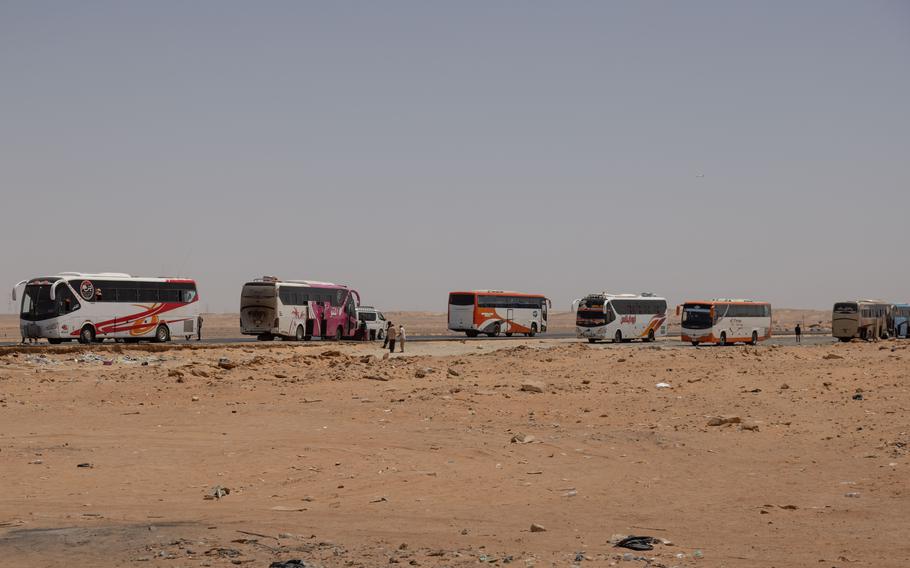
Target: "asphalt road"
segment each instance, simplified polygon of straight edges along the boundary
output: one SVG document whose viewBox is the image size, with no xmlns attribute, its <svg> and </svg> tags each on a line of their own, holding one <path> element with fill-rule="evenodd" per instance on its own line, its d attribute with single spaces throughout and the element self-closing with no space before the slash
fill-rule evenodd
<svg viewBox="0 0 910 568">
<path fill-rule="evenodd" d="M 414 336 L 408 337 L 407 342 L 452 341 L 465 341 L 469 342 L 486 341 L 512 341 L 529 339 L 524 336 L 507 337 L 503 336 L 492 338 L 486 337 L 468 338 L 464 336 Z M 255 337 L 244 336 L 235 338 L 204 338 L 201 343 L 210 345 L 248 343 L 258 343 Z M 836 341 L 831 336 L 823 335 L 803 335 L 802 340 L 803 345 L 817 345 L 832 344 Z M 792 346 L 796 345 L 795 336 L 774 336 L 760 344 L 764 345 L 771 345 Z M 564 340 L 575 339 L 575 335 L 571 333 L 546 333 L 533 338 L 540 340 Z M 664 346 L 690 346 L 689 342 L 685 344 L 675 337 L 660 338 L 657 343 Z M 598 345 L 619 347 L 624 346 L 641 346 L 650 344 L 639 342 L 625 343 L 621 345 L 615 345 L 610 341 L 597 343 Z M 19 342 L 0 342 L 0 346 L 17 346 Z M 195 345 L 195 341 L 187 342 L 181 339 L 173 342 L 177 345 L 189 343 Z M 314 339 L 313 343 L 320 342 L 333 343 L 333 341 Z M 46 341 L 41 341 L 36 345 L 47 345 Z"/>
</svg>

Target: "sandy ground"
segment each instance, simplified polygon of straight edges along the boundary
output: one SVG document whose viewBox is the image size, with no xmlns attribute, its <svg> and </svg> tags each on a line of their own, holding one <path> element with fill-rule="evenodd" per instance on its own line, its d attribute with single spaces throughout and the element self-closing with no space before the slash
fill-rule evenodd
<svg viewBox="0 0 910 568">
<path fill-rule="evenodd" d="M 830 333 L 830 312 L 818 310 L 788 309 L 774 310 L 774 333 L 791 333 L 797 321 L 802 324 L 805 333 L 816 332 Z M 409 311 L 384 312 L 388 318 L 397 324 L 402 322 L 410 335 L 457 335 L 447 329 L 447 313 Z M 204 335 L 208 338 L 240 338 L 239 314 L 204 314 Z M 551 312 L 549 319 L 549 333 L 575 333 L 575 315 L 569 312 Z M 0 341 L 16 341 L 20 338 L 17 315 L 0 315 Z M 675 310 L 671 308 L 669 320 L 668 333 L 679 334 L 679 317 L 675 315 Z"/>
<path fill-rule="evenodd" d="M 226 348 L 95 347 L 92 357 L 80 348 L 0 349 L 0 566 L 268 566 L 270 562 L 299 558 L 314 566 L 473 566 L 479 564 L 530 566 L 907 567 L 910 563 L 910 461 L 908 343 L 840 344 L 831 346 L 694 348 L 674 344 L 590 346 L 569 340 L 419 343 L 385 361 L 376 345 L 256 344 Z M 644 534 L 672 541 L 643 553 L 613 547 L 609 542 L 613 534 Z M 216 485 L 231 490 L 219 499 L 205 499 Z M 733 422 L 710 427 L 712 416 Z"/>
</svg>

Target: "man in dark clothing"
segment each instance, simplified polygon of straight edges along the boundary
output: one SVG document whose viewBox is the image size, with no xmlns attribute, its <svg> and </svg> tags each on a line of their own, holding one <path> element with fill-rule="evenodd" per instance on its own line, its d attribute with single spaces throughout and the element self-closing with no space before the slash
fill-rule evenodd
<svg viewBox="0 0 910 568">
<path fill-rule="evenodd" d="M 796 341 L 797 343 L 801 343 L 801 327 L 799 323 L 796 324 L 795 331 Z"/>
<path fill-rule="evenodd" d="M 201 341 L 202 336 L 203 318 L 201 314 L 197 316 L 197 341 Z"/>
</svg>

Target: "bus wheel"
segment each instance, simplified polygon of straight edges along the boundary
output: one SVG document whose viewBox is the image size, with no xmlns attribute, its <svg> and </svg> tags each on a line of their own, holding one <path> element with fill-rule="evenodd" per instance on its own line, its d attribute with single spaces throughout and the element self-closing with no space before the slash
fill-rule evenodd
<svg viewBox="0 0 910 568">
<path fill-rule="evenodd" d="M 500 333 L 500 325 L 497 323 L 494 327 L 492 331 L 486 334 L 490 337 L 495 337 L 499 335 Z"/>
<path fill-rule="evenodd" d="M 532 325 L 528 334 L 528 337 L 533 337 L 536 335 L 537 331 L 537 325 L 536 323 L 532 323 Z"/>
<path fill-rule="evenodd" d="M 302 326 L 298 326 L 296 330 L 295 336 L 295 340 L 298 341 L 303 341 L 304 339 L 304 330 Z"/>
<path fill-rule="evenodd" d="M 697 347 L 699 344 L 699 342 L 697 341 L 691 341 L 691 344 L 695 347 Z"/>
<path fill-rule="evenodd" d="M 505 333 L 506 337 L 512 337 L 513 335 L 513 333 L 511 332 L 507 332 Z"/>
<path fill-rule="evenodd" d="M 476 338 L 478 335 L 478 331 L 474 330 L 469 330 L 465 332 L 467 337 L 472 338 Z"/>
<path fill-rule="evenodd" d="M 375 339 L 382 340 L 384 337 L 384 331 L 381 329 L 380 329 L 376 332 L 375 333 Z"/>
<path fill-rule="evenodd" d="M 162 343 L 170 341 L 170 336 L 169 329 L 166 325 L 161 325 L 156 329 L 155 338 L 155 342 Z"/>
<path fill-rule="evenodd" d="M 719 342 L 721 346 L 726 346 L 728 345 L 726 332 L 722 332 L 720 336 L 720 342 Z"/>
<path fill-rule="evenodd" d="M 617 330 L 614 336 L 613 342 L 616 343 L 621 343 L 622 341 L 622 334 L 620 330 Z"/>
<path fill-rule="evenodd" d="M 588 338 L 588 342 L 592 344 L 598 343 L 596 342 L 599 341 L 595 338 Z"/>
<path fill-rule="evenodd" d="M 845 343 L 850 342 L 852 338 L 846 337 L 842 337 L 841 336 L 840 341 Z"/>
<path fill-rule="evenodd" d="M 758 344 L 758 336 L 757 331 L 753 331 L 752 334 L 751 341 L 751 345 L 755 346 L 756 345 Z"/>
<path fill-rule="evenodd" d="M 57 338 L 48 338 L 48 342 L 52 345 L 56 345 L 61 344 L 62 340 L 63 339 Z"/>
<path fill-rule="evenodd" d="M 654 342 L 655 340 L 654 330 L 653 329 L 648 331 L 647 342 Z"/>
<path fill-rule="evenodd" d="M 339 325 L 336 329 L 335 335 L 334 339 L 336 340 L 334 341 L 341 341 L 343 337 L 343 331 L 342 326 Z"/>
<path fill-rule="evenodd" d="M 79 337 L 79 343 L 85 344 L 89 344 L 95 342 L 95 332 L 93 327 L 86 325 L 81 329 Z"/>
</svg>

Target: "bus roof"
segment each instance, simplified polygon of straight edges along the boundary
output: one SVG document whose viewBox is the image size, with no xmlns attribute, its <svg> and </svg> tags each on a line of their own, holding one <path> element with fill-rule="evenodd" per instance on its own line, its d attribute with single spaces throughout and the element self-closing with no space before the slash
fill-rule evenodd
<svg viewBox="0 0 910 568">
<path fill-rule="evenodd" d="M 305 280 L 284 280 L 274 277 L 266 277 L 262 278 L 259 278 L 246 282 L 245 285 L 250 284 L 260 285 L 265 284 L 284 284 L 305 287 L 319 287 L 336 288 L 343 289 L 349 287 L 345 285 L 328 282 Z"/>
<path fill-rule="evenodd" d="M 100 279 L 104 280 L 127 281 L 169 282 L 172 283 L 195 283 L 194 279 L 182 277 L 163 276 L 153 277 L 141 277 L 135 276 L 125 273 L 114 273 L 112 272 L 104 273 L 61 272 L 51 277 L 40 277 L 31 279 L 29 282 L 37 280 L 42 280 L 78 279 L 95 280 Z"/>
<path fill-rule="evenodd" d="M 599 292 L 588 294 L 587 297 L 596 296 L 601 296 L 607 299 L 642 299 L 665 300 L 665 298 L 646 292 L 638 294 L 630 293 L 620 293 L 616 294 L 604 291 L 605 292 Z"/>
<path fill-rule="evenodd" d="M 713 299 L 709 300 L 698 301 L 692 300 L 686 301 L 682 304 L 765 304 L 770 305 L 770 302 L 747 299 Z"/>
<path fill-rule="evenodd" d="M 495 290 L 471 290 L 469 291 L 453 291 L 449 294 L 480 294 L 496 296 L 507 296 L 530 297 L 546 298 L 546 296 L 542 294 L 534 294 L 511 291 Z"/>
</svg>

